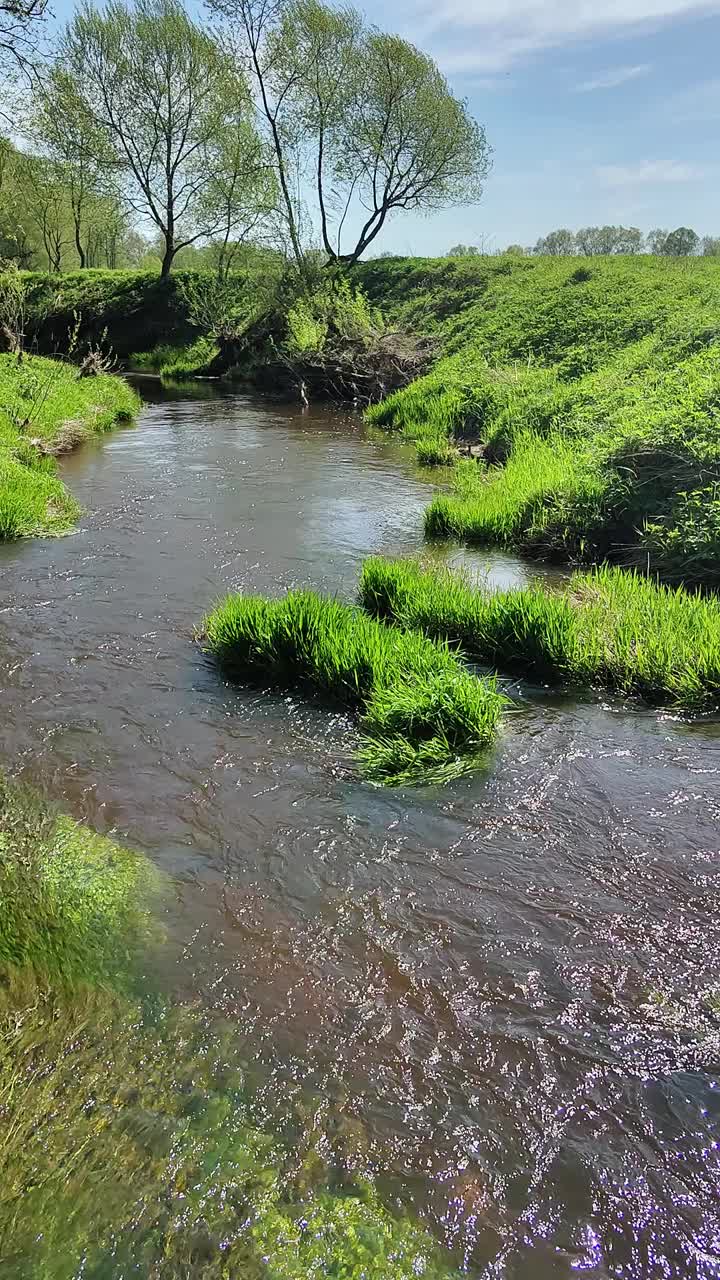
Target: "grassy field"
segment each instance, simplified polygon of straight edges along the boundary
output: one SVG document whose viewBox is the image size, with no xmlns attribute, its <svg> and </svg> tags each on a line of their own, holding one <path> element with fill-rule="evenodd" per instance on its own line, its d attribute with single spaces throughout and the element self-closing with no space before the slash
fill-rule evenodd
<svg viewBox="0 0 720 1280">
<path fill-rule="evenodd" d="M 175 1280 L 222 1280 L 234 1276 L 249 1280 L 314 1280 L 321 1276 L 385 1280 L 447 1280 L 458 1275 L 421 1224 L 386 1209 L 373 1188 L 357 1122 L 339 1112 L 326 1116 L 327 1130 L 316 1116 L 286 1126 L 285 1142 L 257 1128 L 250 1118 L 250 1087 L 237 1063 L 242 1053 L 242 1028 L 188 1008 L 170 1006 L 156 989 L 148 993 L 146 971 L 154 972 L 162 935 L 152 911 L 161 903 L 162 882 L 146 859 L 50 810 L 36 795 L 0 779 L 0 1259 L 7 1280 L 66 1280 L 79 1274 L 121 1280 L 131 1274 Z"/>
<path fill-rule="evenodd" d="M 675 580 L 713 584 L 720 581 L 720 433 L 717 410 L 720 394 L 720 263 L 715 259 L 626 258 L 394 260 L 365 264 L 358 276 L 374 302 L 381 299 L 392 322 L 439 336 L 442 354 L 429 374 L 369 410 L 368 420 L 417 442 L 429 461 L 445 461 L 437 441 L 471 439 L 484 445 L 486 465 L 459 468 L 451 491 L 435 500 L 426 518 L 428 535 L 454 537 L 483 545 L 511 545 L 533 553 L 591 561 L 612 560 Z"/>
<path fill-rule="evenodd" d="M 120 421 L 129 421 L 139 408 L 138 396 L 122 379 L 106 374 L 82 378 L 75 366 L 37 356 L 25 356 L 20 364 L 15 356 L 0 353 L 0 541 L 29 535 L 65 533 L 79 515 L 79 507 L 57 476 L 55 455 L 69 450 L 93 434 L 104 432 Z"/>
<path fill-rule="evenodd" d="M 704 599 L 679 588 L 665 587 L 633 572 L 608 567 L 573 575 L 565 593 L 551 593 L 539 588 L 488 593 L 469 586 L 462 577 L 448 572 L 425 571 L 413 561 L 389 561 L 373 558 L 365 562 L 360 583 L 360 601 L 371 615 L 457 646 L 469 657 L 504 671 L 520 671 L 589 688 L 602 687 L 641 697 L 647 701 L 696 709 L 717 704 L 720 693 L 720 606 L 715 599 Z"/>
<path fill-rule="evenodd" d="M 505 701 L 491 680 L 479 680 L 464 669 L 445 645 L 377 623 L 354 608 L 305 592 L 294 592 L 278 602 L 232 594 L 203 622 L 205 645 L 231 677 L 247 682 L 308 689 L 312 695 L 359 711 L 362 738 L 359 759 L 366 777 L 393 784 L 415 781 L 438 782 L 475 768 L 495 734 Z"/>
</svg>

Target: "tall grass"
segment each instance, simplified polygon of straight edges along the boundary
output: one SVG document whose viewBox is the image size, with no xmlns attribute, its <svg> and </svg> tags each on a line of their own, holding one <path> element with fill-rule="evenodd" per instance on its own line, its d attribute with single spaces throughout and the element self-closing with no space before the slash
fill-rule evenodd
<svg viewBox="0 0 720 1280">
<path fill-rule="evenodd" d="M 496 731 L 505 701 L 491 680 L 478 680 L 461 666 L 445 644 L 436 644 L 418 635 L 386 627 L 353 608 L 306 592 L 294 592 L 278 602 L 232 594 L 205 619 L 203 630 L 206 646 L 230 677 L 258 684 L 305 688 L 312 694 L 359 711 L 362 740 L 359 756 L 365 776 L 392 784 L 416 780 L 441 781 L 474 768 Z"/>
<path fill-rule="evenodd" d="M 58 534 L 70 529 L 80 509 L 57 476 L 53 456 L 74 447 L 93 434 L 104 432 L 120 421 L 130 420 L 141 404 L 136 394 L 121 378 L 106 374 L 81 378 L 77 368 L 63 362 L 25 355 L 20 363 L 15 356 L 0 353 L 0 541 L 36 534 Z"/>
<path fill-rule="evenodd" d="M 409 260 L 365 265 L 360 274 L 371 299 L 384 299 L 391 322 L 432 331 L 440 340 L 441 356 L 432 370 L 369 411 L 370 420 L 412 439 L 465 437 L 485 443 L 489 457 L 504 464 L 508 475 L 492 471 L 487 487 L 471 490 L 461 481 L 455 494 L 438 498 L 427 511 L 427 533 L 560 554 L 565 558 L 648 566 L 667 581 L 720 583 L 720 453 L 717 426 L 717 387 L 720 376 L 720 265 L 716 260 L 674 261 L 641 257 L 632 260 L 526 259 L 466 262 Z"/>
<path fill-rule="evenodd" d="M 360 601 L 369 614 L 461 647 L 466 655 L 502 670 L 523 671 L 586 686 L 601 686 L 641 697 L 652 703 L 667 703 L 690 708 L 716 705 L 720 697 L 720 602 L 689 594 L 685 589 L 662 586 L 634 572 L 608 568 L 573 575 L 566 593 L 551 593 L 539 588 L 490 593 L 472 588 L 459 575 L 424 571 L 412 561 L 385 561 L 375 557 L 365 562 L 360 583 Z"/>
<path fill-rule="evenodd" d="M 130 354 L 129 363 L 131 368 L 156 372 L 163 378 L 177 381 L 192 377 L 209 364 L 219 351 L 216 341 L 209 337 L 202 336 L 189 343 L 175 345 L 163 343 L 149 351 Z"/>
<path fill-rule="evenodd" d="M 455 537 L 471 543 L 505 545 L 517 541 L 522 533 L 529 540 L 544 522 L 553 497 L 582 489 L 586 491 L 592 483 L 588 467 L 583 468 L 577 445 L 562 437 L 546 439 L 528 432 L 519 435 L 505 466 L 485 469 L 469 461 L 458 464 L 452 494 L 437 494 L 427 509 L 425 516 L 425 531 L 429 537 Z"/>
</svg>

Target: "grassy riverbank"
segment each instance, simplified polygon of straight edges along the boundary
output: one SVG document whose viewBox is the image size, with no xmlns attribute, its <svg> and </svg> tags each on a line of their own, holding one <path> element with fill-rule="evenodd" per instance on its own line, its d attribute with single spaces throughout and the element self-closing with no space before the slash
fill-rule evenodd
<svg viewBox="0 0 720 1280">
<path fill-rule="evenodd" d="M 682 590 L 661 586 L 632 572 L 608 568 L 572 575 L 565 593 L 551 593 L 540 588 L 488 593 L 471 587 L 460 577 L 447 572 L 425 571 L 412 561 L 389 561 L 373 558 L 365 562 L 360 583 L 360 601 L 371 615 L 457 646 L 469 657 L 504 671 L 519 671 L 586 687 L 603 687 L 641 697 L 652 703 L 667 703 L 687 708 L 717 705 L 720 698 L 720 606 L 715 599 L 706 600 Z"/>
<path fill-rule="evenodd" d="M 236 595 L 230 596 L 205 619 L 203 630 L 206 646 L 231 678 L 283 688 L 296 687 L 359 712 L 362 738 L 359 759 L 365 776 L 393 784 L 414 781 L 441 781 L 477 767 L 482 753 L 493 740 L 505 702 L 492 681 L 479 680 L 463 669 L 446 646 L 381 625 L 352 608 L 307 592 L 295 592 L 278 601 Z"/>
<path fill-rule="evenodd" d="M 79 506 L 57 476 L 55 456 L 77 446 L 92 435 L 102 433 L 121 421 L 129 421 L 140 407 L 137 395 L 121 378 L 106 374 L 82 378 L 77 367 L 60 361 L 25 355 L 21 361 L 11 354 L 0 354 L 0 541 L 30 535 L 58 534 L 69 530 L 79 513 Z"/>
<path fill-rule="evenodd" d="M 303 377 L 313 395 L 318 391 L 306 368 L 321 368 L 317 387 L 364 391 L 411 382 L 369 409 L 368 421 L 416 442 L 419 459 L 428 466 L 454 462 L 458 447 L 472 442 L 483 456 L 479 463 L 457 469 L 448 493 L 440 495 L 427 514 L 427 535 L 517 548 L 527 553 L 592 563 L 612 560 L 677 582 L 720 583 L 720 447 L 716 410 L 720 371 L 720 259 L 650 256 L 593 258 L 505 257 L 494 258 L 386 259 L 359 264 L 334 296 L 325 276 L 313 296 L 298 300 L 297 282 L 272 285 L 247 271 L 232 278 L 223 296 L 224 322 L 237 335 L 226 345 L 247 377 L 292 389 Z M 140 349 L 142 365 L 172 377 L 185 376 L 215 353 L 213 342 L 191 323 L 189 299 L 211 288 L 205 278 L 182 272 L 165 284 L 136 272 L 92 272 L 63 277 L 52 296 L 48 277 L 28 277 L 29 328 L 45 341 L 67 331 L 69 316 L 79 315 L 83 336 L 107 326 L 109 344 L 126 356 Z M 328 337 L 328 314 L 334 317 L 337 350 L 315 351 Z"/>
<path fill-rule="evenodd" d="M 35 795 L 1 781 L 0 788 L 0 1257 L 7 1280 L 67 1280 L 79 1274 L 121 1280 L 130 1273 L 176 1280 L 192 1275 L 197 1280 L 308 1280 L 334 1274 L 348 1280 L 409 1280 L 421 1272 L 429 1280 L 448 1280 L 456 1274 L 420 1223 L 386 1210 L 372 1186 L 357 1122 L 339 1112 L 296 1124 L 295 1141 L 277 1139 L 252 1122 L 250 1090 L 240 1067 L 242 1029 L 189 1008 L 170 1008 L 156 990 L 139 999 L 142 976 L 161 937 L 150 908 L 160 903 L 161 880 L 145 859 L 51 811 Z"/>
<path fill-rule="evenodd" d="M 401 260 L 367 264 L 360 277 L 374 301 L 381 297 L 395 323 L 425 328 L 439 338 L 443 353 L 430 373 L 368 411 L 370 422 L 399 432 L 442 460 L 436 441 L 472 439 L 484 446 L 486 465 L 459 466 L 451 494 L 438 496 L 426 515 L 429 536 L 449 536 L 484 545 L 509 545 L 532 553 L 596 561 L 608 558 L 680 581 L 720 582 L 720 443 L 715 405 L 720 384 L 720 263 L 710 259 L 673 260 L 642 258 L 560 259 Z"/>
</svg>

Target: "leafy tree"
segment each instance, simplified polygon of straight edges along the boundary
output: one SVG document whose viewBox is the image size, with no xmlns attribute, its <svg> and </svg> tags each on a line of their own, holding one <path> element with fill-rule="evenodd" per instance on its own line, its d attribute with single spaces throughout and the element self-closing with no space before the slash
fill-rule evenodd
<svg viewBox="0 0 720 1280">
<path fill-rule="evenodd" d="M 704 236 L 701 242 L 701 252 L 703 256 L 720 256 L 720 237 L 714 236 Z"/>
<path fill-rule="evenodd" d="M 48 269 L 53 272 L 61 272 L 63 259 L 72 237 L 72 222 L 69 195 L 62 166 L 50 159 L 31 155 L 22 155 L 19 160 L 18 170 L 23 189 L 28 217 L 38 236 L 46 257 Z"/>
<path fill-rule="evenodd" d="M 472 257 L 480 255 L 480 251 L 479 246 L 459 244 L 452 247 L 447 253 L 446 257 Z"/>
<path fill-rule="evenodd" d="M 112 150 L 115 168 L 132 211 L 156 225 L 163 239 L 162 276 L 167 276 L 179 249 L 217 231 L 216 212 L 206 199 L 209 187 L 219 170 L 227 137 L 239 118 L 247 129 L 251 109 L 245 81 L 211 36 L 192 22 L 178 0 L 136 0 L 132 7 L 121 0 L 112 0 L 102 12 L 86 2 L 65 30 L 58 61 L 72 80 L 74 98 L 79 105 L 79 128 L 86 126 Z"/>
<path fill-rule="evenodd" d="M 567 256 L 576 253 L 576 238 L 574 233 L 567 229 L 561 229 L 551 232 L 537 241 L 534 252 L 538 254 L 557 256 Z"/>
<path fill-rule="evenodd" d="M 222 132 L 216 136 L 215 145 L 218 161 L 203 194 L 201 205 L 205 221 L 215 227 L 213 260 L 219 276 L 225 278 L 232 269 L 242 245 L 265 224 L 277 208 L 278 194 L 275 173 L 268 152 L 243 107 L 237 118 Z"/>
<path fill-rule="evenodd" d="M 0 259 L 16 263 L 18 267 L 27 269 L 31 266 L 36 255 L 37 241 L 28 212 L 27 192 L 21 173 L 22 157 L 7 139 L 0 138 Z"/>
<path fill-rule="evenodd" d="M 510 244 L 503 251 L 505 255 L 514 256 L 525 256 L 527 251 L 521 244 Z"/>
<path fill-rule="evenodd" d="M 74 78 L 60 66 L 55 66 L 41 82 L 36 95 L 32 123 L 32 132 L 41 147 L 59 167 L 65 178 L 72 218 L 74 242 L 80 267 L 97 264 L 99 249 L 99 225 L 105 214 L 115 222 L 121 217 L 111 180 L 115 162 L 112 148 L 105 134 L 87 110 Z"/>
<path fill-rule="evenodd" d="M 665 240 L 662 251 L 667 256 L 687 256 L 696 252 L 700 241 L 698 234 L 692 229 L 685 227 L 680 227 L 670 233 Z"/>
<path fill-rule="evenodd" d="M 405 41 L 366 27 L 357 12 L 350 7 L 333 8 L 314 0 L 209 0 L 212 9 L 225 18 L 231 42 L 238 55 L 246 54 L 257 82 L 258 97 L 272 144 L 290 242 L 297 262 L 307 263 L 303 232 L 304 212 L 295 194 L 299 172 L 311 176 L 319 218 L 321 240 L 329 262 L 354 263 L 368 249 L 397 210 L 441 208 L 478 199 L 491 154 L 483 130 L 469 117 L 465 104 L 454 97 L 434 62 Z"/>
<path fill-rule="evenodd" d="M 665 252 L 664 247 L 668 237 L 668 230 L 657 228 L 649 232 L 647 238 L 647 245 L 650 253 L 655 254 L 661 254 Z"/>
<path fill-rule="evenodd" d="M 637 228 L 618 225 L 606 225 L 599 227 L 587 227 L 579 229 L 576 235 L 577 252 L 585 256 L 624 254 L 634 254 L 642 252 L 643 244 L 643 233 Z"/>
</svg>

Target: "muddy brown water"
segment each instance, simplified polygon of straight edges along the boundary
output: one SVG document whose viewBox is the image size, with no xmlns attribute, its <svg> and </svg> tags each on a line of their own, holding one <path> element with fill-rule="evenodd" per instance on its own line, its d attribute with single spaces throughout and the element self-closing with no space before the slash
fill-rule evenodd
<svg viewBox="0 0 720 1280">
<path fill-rule="evenodd" d="M 389 1196 L 420 1210 L 471 1277 L 714 1277 L 720 1275 L 720 1005 L 712 997 L 720 988 L 720 727 L 711 717 L 696 720 L 514 685 L 515 706 L 484 772 L 443 789 L 382 790 L 359 782 L 352 772 L 352 725 L 343 717 L 287 696 L 228 687 L 192 641 L 193 628 L 219 595 L 231 587 L 274 593 L 304 583 L 349 599 L 367 553 L 412 553 L 422 548 L 422 511 L 432 489 L 405 449 L 368 437 L 352 418 L 275 406 L 199 388 L 173 396 L 147 381 L 142 419 L 64 462 L 63 476 L 88 511 L 74 537 L 0 547 L 0 678 L 4 764 L 34 780 L 75 815 L 140 847 L 172 877 L 165 984 L 236 1019 L 246 1055 L 262 1064 L 263 1102 L 276 1113 L 297 1098 L 324 1100 L 359 1120 L 370 1160 Z M 495 555 L 489 565 L 496 581 L 523 582 L 539 571 Z M 482 573 L 489 557 L 455 553 L 454 560 Z"/>
</svg>

